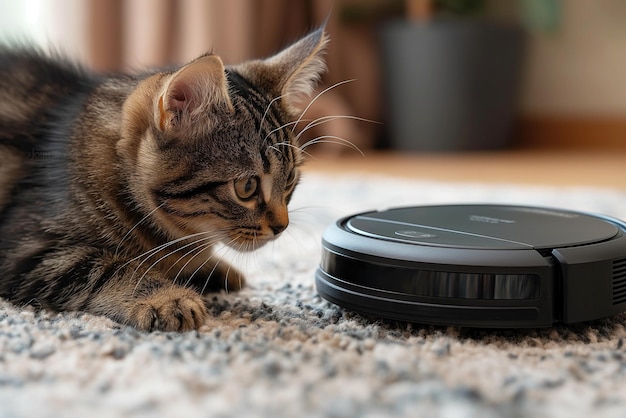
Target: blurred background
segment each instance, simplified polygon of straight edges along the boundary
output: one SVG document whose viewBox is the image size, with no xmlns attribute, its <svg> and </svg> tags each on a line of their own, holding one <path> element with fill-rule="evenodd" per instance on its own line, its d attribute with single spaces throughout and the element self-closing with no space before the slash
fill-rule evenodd
<svg viewBox="0 0 626 418">
<path fill-rule="evenodd" d="M 271 55 L 322 23 L 327 17 L 331 43 L 328 52 L 329 70 L 319 91 L 344 80 L 354 80 L 326 92 L 311 108 L 308 119 L 328 115 L 351 115 L 381 123 L 372 123 L 346 119 L 328 123 L 316 134 L 343 137 L 364 150 L 375 149 L 421 152 L 450 152 L 499 149 L 599 149 L 626 152 L 626 0 L 207 0 L 0 0 L 0 39 L 6 42 L 29 41 L 60 51 L 99 71 L 115 71 L 183 63 L 211 49 L 229 64 Z M 332 155 L 355 152 L 348 147 L 322 144 L 316 152 Z"/>
</svg>

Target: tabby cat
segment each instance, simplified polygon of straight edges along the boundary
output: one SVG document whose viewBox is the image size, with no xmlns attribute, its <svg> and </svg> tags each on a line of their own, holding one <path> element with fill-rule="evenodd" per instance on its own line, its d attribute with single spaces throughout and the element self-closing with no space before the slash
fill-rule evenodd
<svg viewBox="0 0 626 418">
<path fill-rule="evenodd" d="M 237 290 L 245 283 L 241 273 L 217 257 L 214 250 L 217 242 L 242 251 L 252 250 L 276 238 L 289 224 L 287 205 L 298 182 L 301 157 L 293 127 L 302 110 L 303 98 L 311 94 L 325 68 L 323 56 L 327 37 L 322 27 L 272 57 L 225 67 L 218 55 L 206 54 L 180 68 L 136 74 L 93 75 L 61 59 L 29 49 L 0 47 L 0 298 L 56 311 L 78 310 L 100 315 L 145 330 L 183 331 L 200 328 L 208 314 L 203 294 L 220 289 Z"/>
</svg>

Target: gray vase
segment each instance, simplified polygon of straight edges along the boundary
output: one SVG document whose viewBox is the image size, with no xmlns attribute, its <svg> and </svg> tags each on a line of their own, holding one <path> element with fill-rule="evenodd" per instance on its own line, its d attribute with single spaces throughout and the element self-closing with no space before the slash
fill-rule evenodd
<svg viewBox="0 0 626 418">
<path fill-rule="evenodd" d="M 519 27 L 482 21 L 443 20 L 424 23 L 396 22 L 386 25 L 382 32 L 382 47 L 387 99 L 389 137 L 392 148 L 403 150 L 432 151 L 452 151 L 498 149 L 507 147 L 511 143 L 512 125 L 517 111 L 525 43 L 525 32 Z"/>
</svg>

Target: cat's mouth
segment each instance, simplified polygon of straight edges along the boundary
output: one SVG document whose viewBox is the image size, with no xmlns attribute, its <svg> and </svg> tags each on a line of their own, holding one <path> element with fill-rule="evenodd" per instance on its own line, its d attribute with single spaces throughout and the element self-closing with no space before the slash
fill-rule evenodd
<svg viewBox="0 0 626 418">
<path fill-rule="evenodd" d="M 245 252 L 250 252 L 260 248 L 270 242 L 275 240 L 281 235 L 282 231 L 275 233 L 271 231 L 267 232 L 259 231 L 255 229 L 250 229 L 248 230 L 240 230 L 232 234 L 229 239 L 224 243 L 228 246 L 238 251 Z"/>
</svg>

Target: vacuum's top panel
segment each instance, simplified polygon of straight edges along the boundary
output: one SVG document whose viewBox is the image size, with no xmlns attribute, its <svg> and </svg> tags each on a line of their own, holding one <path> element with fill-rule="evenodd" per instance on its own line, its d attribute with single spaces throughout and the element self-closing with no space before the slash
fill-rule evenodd
<svg viewBox="0 0 626 418">
<path fill-rule="evenodd" d="M 400 208 L 383 211 L 365 213 L 349 218 L 345 224 L 346 229 L 357 234 L 380 239 L 431 246 L 444 247 L 484 249 L 549 249 L 576 246 L 608 240 L 619 234 L 619 227 L 601 218 L 574 212 L 519 206 L 483 205 L 448 205 Z"/>
</svg>

